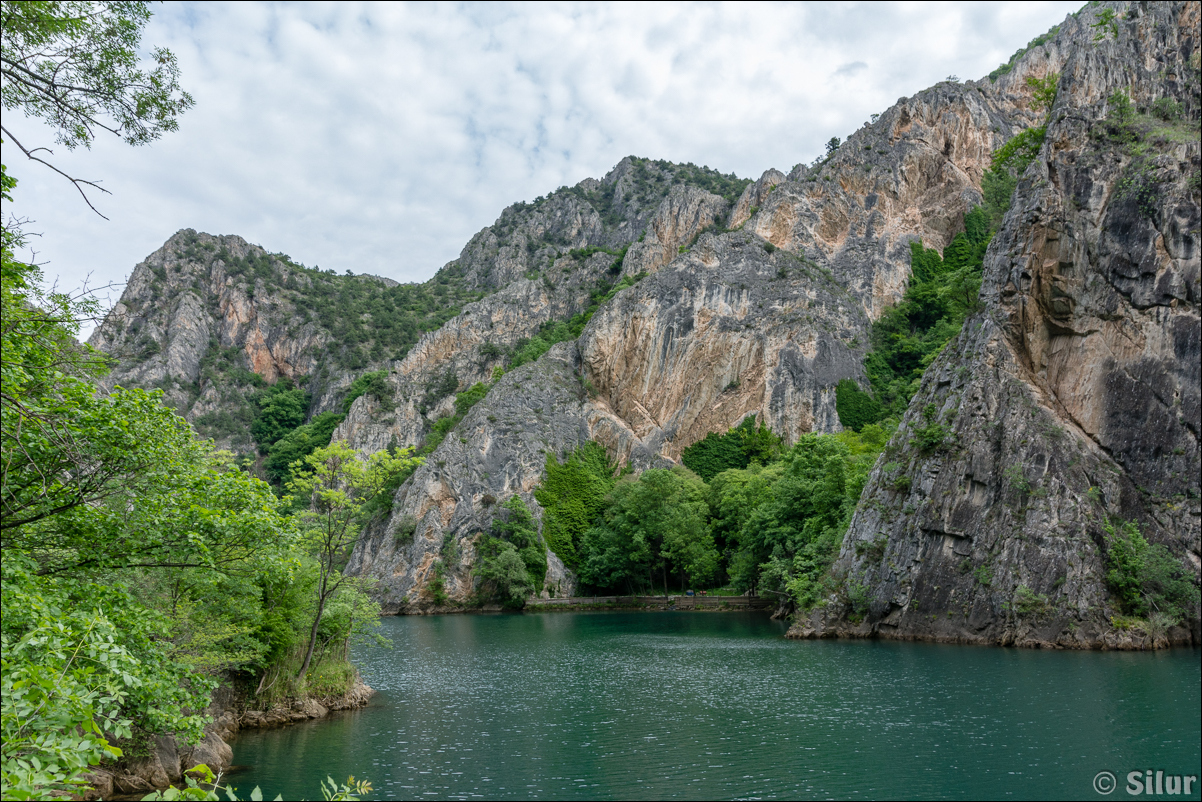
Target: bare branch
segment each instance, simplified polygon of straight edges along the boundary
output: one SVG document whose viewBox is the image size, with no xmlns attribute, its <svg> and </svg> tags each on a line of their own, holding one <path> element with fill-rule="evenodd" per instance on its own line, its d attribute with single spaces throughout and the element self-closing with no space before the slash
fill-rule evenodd
<svg viewBox="0 0 1202 802">
<path fill-rule="evenodd" d="M 68 179 L 80 193 L 87 204 L 95 213 L 105 220 L 110 220 L 106 216 L 99 212 L 84 192 L 83 185 L 89 186 L 106 194 L 112 194 L 94 182 L 73 177 L 53 165 L 49 162 L 35 155 L 36 151 L 41 150 L 52 152 L 45 148 L 36 148 L 32 151 L 26 148 L 7 128 L 0 125 L 0 131 L 20 148 L 27 157 L 44 165 Z"/>
</svg>

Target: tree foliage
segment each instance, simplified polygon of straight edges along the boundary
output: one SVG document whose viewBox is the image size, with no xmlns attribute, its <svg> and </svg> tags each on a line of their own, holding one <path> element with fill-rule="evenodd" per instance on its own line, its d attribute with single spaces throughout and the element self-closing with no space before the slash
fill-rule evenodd
<svg viewBox="0 0 1202 802">
<path fill-rule="evenodd" d="M 318 639 L 319 630 L 326 605 L 337 594 L 345 579 L 338 570 L 338 564 L 348 556 L 360 534 L 365 506 L 386 487 L 391 476 L 420 463 L 421 458 L 411 456 L 411 448 L 396 456 L 388 451 L 375 452 L 365 459 L 342 441 L 314 451 L 293 466 L 293 479 L 287 483 L 288 490 L 309 499 L 309 508 L 301 514 L 303 538 L 318 564 L 315 610 L 304 657 L 297 676 L 303 679 L 308 671 Z"/>
<path fill-rule="evenodd" d="M 880 404 L 870 394 L 865 392 L 851 379 L 842 379 L 836 387 L 836 410 L 841 423 L 845 428 L 858 431 L 865 425 L 877 422 L 883 418 L 883 411 Z"/>
<path fill-rule="evenodd" d="M 751 416 L 725 434 L 711 432 L 702 440 L 684 449 L 681 460 L 684 465 L 707 482 L 724 470 L 747 468 L 753 461 L 764 465 L 779 456 L 781 440 L 762 424 L 757 424 L 755 416 Z"/>
<path fill-rule="evenodd" d="M 567 565 L 574 568 L 578 562 L 578 546 L 605 504 L 606 495 L 614 487 L 616 467 L 608 458 L 604 446 L 589 440 L 573 451 L 562 464 L 549 452 L 546 458 L 544 479 L 533 494 L 543 509 L 543 534 L 548 547 Z"/>
<path fill-rule="evenodd" d="M 108 131 L 132 145 L 145 144 L 178 127 L 177 117 L 194 104 L 191 97 L 178 86 L 179 72 L 176 57 L 164 47 L 153 48 L 149 55 L 153 66 L 148 71 L 139 67 L 138 50 L 143 29 L 150 18 L 149 2 L 46 2 L 35 0 L 28 2 L 4 2 L 0 10 L 0 24 L 4 30 L 0 52 L 0 73 L 3 77 L 3 108 L 39 118 L 55 131 L 56 140 L 67 147 L 90 146 L 98 131 Z"/>
<path fill-rule="evenodd" d="M 1126 521 L 1116 526 L 1110 523 L 1105 524 L 1106 544 L 1107 583 L 1124 613 L 1143 618 L 1159 613 L 1175 624 L 1192 611 L 1195 615 L 1199 605 L 1199 589 L 1180 560 L 1175 559 L 1166 547 L 1160 544 L 1149 544 L 1134 522 Z"/>
<path fill-rule="evenodd" d="M 251 427 L 251 434 L 260 445 L 261 450 L 266 453 L 272 445 L 304 422 L 310 402 L 309 394 L 303 390 L 295 387 L 290 379 L 284 377 L 275 384 L 257 394 L 254 400 L 260 410 Z"/>
<path fill-rule="evenodd" d="M 100 2 L 45 0 L 4 1 L 0 6 L 0 102 L 5 112 L 21 111 L 25 116 L 37 118 L 51 128 L 57 142 L 70 149 L 90 145 L 99 131 L 108 131 L 132 145 L 145 144 L 178 127 L 177 117 L 194 104 L 192 98 L 178 86 L 179 70 L 175 55 L 162 46 L 150 50 L 150 67 L 142 68 L 138 53 L 142 32 L 150 16 L 148 2 Z M 100 189 L 95 183 L 72 178 L 39 155 L 48 149 L 20 142 L 6 125 L 2 133 L 29 158 L 50 167 L 72 181 L 88 203 L 84 186 Z"/>
<path fill-rule="evenodd" d="M 591 524 L 576 542 L 579 575 L 584 584 L 599 590 L 632 593 L 730 584 L 739 590 L 762 590 L 789 594 L 810 607 L 835 589 L 829 571 L 872 464 L 888 440 L 888 430 L 868 423 L 860 433 L 804 436 L 793 448 L 781 451 L 777 440 L 764 459 L 716 473 L 707 483 L 686 468 L 654 469 L 617 481 L 602 499 L 597 499 L 602 487 L 595 483 L 605 463 L 599 458 L 593 471 L 570 459 L 564 464 L 548 460 L 548 478 L 535 493 L 546 509 L 544 532 L 551 510 L 570 509 L 577 530 L 591 517 Z M 727 433 L 731 443 L 755 429 L 739 427 Z M 561 503 L 564 497 L 582 501 L 574 506 Z M 605 475 L 612 483 L 612 466 Z"/>
<path fill-rule="evenodd" d="M 541 592 L 547 570 L 546 548 L 530 512 L 522 499 L 516 494 L 504 503 L 488 534 L 482 536 L 477 545 L 478 564 L 475 573 L 482 581 L 482 595 L 491 596 L 509 607 L 521 608 L 529 598 Z"/>
<path fill-rule="evenodd" d="M 161 403 L 161 394 L 119 388 L 103 393 L 97 384 L 108 366 L 105 358 L 76 340 L 81 321 L 98 317 L 98 304 L 86 295 L 45 291 L 38 268 L 15 259 L 23 234 L 11 216 L 3 226 L 0 273 L 0 479 L 3 618 L 0 624 L 3 696 L 0 712 L 0 794 L 6 799 L 64 799 L 84 792 L 79 774 L 89 766 L 121 756 L 124 747 L 163 733 L 191 743 L 200 738 L 210 694 L 218 676 L 243 675 L 267 707 L 296 688 L 277 681 L 283 667 L 299 662 L 300 634 L 313 619 L 317 561 L 303 550 L 293 522 L 268 486 L 236 468 L 231 457 L 196 437 L 183 419 Z M 136 145 L 174 128 L 174 117 L 191 102 L 177 89 L 175 61 L 167 51 L 154 51 L 157 67 L 140 72 L 133 52 L 147 15 L 145 3 L 4 2 L 1 63 L 5 114 L 14 109 L 45 119 L 66 146 L 88 145 L 97 129 L 110 130 Z M 350 588 L 331 602 L 319 633 L 324 643 L 313 671 L 333 680 L 321 692 L 343 693 L 355 676 L 346 659 L 346 639 L 375 618 L 360 589 Z M 283 386 L 266 406 L 277 429 L 296 421 L 291 387 Z M 0 164 L 0 190 L 9 204 L 15 183 Z M 266 427 L 265 439 L 277 441 L 279 432 Z"/>
<path fill-rule="evenodd" d="M 0 791 L 5 798 L 60 798 L 77 787 L 80 770 L 121 753 L 113 739 L 140 739 L 159 732 L 197 740 L 214 675 L 228 671 L 262 671 L 291 652 L 307 598 L 295 592 L 310 581 L 303 554 L 296 551 L 295 530 L 268 485 L 234 468 L 230 457 L 195 437 L 184 420 L 162 405 L 160 394 L 118 389 L 104 396 L 94 384 L 105 368 L 100 357 L 73 339 L 80 319 L 92 313 L 89 304 L 41 291 L 37 269 L 15 261 L 10 247 L 16 232 L 4 230 L 0 367 L 3 371 L 0 495 L 5 509 L 0 538 L 3 561 L 3 773 Z"/>
<path fill-rule="evenodd" d="M 704 483 L 688 470 L 651 469 L 646 471 L 636 480 L 623 480 L 615 486 L 597 524 L 585 533 L 581 549 L 581 578 L 588 584 L 605 588 L 653 588 L 657 579 L 667 588 L 669 572 L 683 574 L 692 583 L 708 583 L 714 579 L 718 568 L 718 555 L 708 526 Z"/>
<path fill-rule="evenodd" d="M 941 350 L 960 330 L 966 317 L 978 308 L 984 256 L 992 235 L 989 213 L 978 206 L 964 217 L 964 231 L 956 235 L 941 254 L 917 241 L 911 243 L 911 282 L 900 302 L 887 310 L 871 327 L 872 349 L 866 357 L 865 366 L 872 389 L 872 398 L 864 398 L 859 388 L 839 385 L 835 401 L 844 428 L 858 429 L 889 417 L 900 418 L 917 389 L 922 375 Z"/>
</svg>

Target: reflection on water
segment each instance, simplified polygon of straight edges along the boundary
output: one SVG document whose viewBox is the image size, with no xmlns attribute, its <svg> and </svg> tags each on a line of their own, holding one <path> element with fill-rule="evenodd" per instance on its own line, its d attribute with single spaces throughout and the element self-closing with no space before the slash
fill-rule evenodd
<svg viewBox="0 0 1202 802">
<path fill-rule="evenodd" d="M 271 796 L 320 798 L 320 780 L 328 774 L 341 781 L 351 774 L 372 781 L 376 798 L 936 798 L 1094 798 L 1093 777 L 1105 769 L 1116 775 L 1123 790 L 1128 771 L 1149 769 L 1198 774 L 1202 672 L 1198 649 L 1145 654 L 1054 652 L 887 642 L 785 641 L 784 626 L 759 613 L 549 613 L 524 615 L 385 618 L 382 631 L 395 648 L 363 647 L 357 658 L 367 682 L 379 691 L 369 708 L 283 729 L 242 733 L 234 743 L 235 762 L 252 767 L 228 778 L 245 791 L 258 784 Z"/>
</svg>

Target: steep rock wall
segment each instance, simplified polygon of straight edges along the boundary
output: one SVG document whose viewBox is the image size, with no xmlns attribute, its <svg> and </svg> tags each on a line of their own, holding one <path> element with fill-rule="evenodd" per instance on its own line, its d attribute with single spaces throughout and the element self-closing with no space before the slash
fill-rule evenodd
<svg viewBox="0 0 1202 802">
<path fill-rule="evenodd" d="M 194 423 L 210 413 L 237 408 L 253 388 L 244 382 L 218 380 L 202 374 L 202 364 L 216 350 L 226 351 L 238 365 L 272 383 L 282 377 L 296 379 L 319 372 L 323 363 L 319 355 L 331 342 L 330 334 L 314 321 L 303 322 L 290 295 L 269 289 L 263 277 L 232 273 L 226 259 L 262 259 L 269 263 L 274 285 L 310 284 L 307 273 L 236 236 L 215 236 L 184 229 L 171 237 L 164 245 L 135 268 L 119 301 L 88 340 L 89 344 L 113 357 L 116 364 L 101 384 L 107 389 L 120 386 L 164 389 L 165 401 Z M 330 369 L 317 392 L 315 411 L 332 410 L 342 389 L 352 381 L 350 370 Z M 254 448 L 247 429 L 217 439 L 221 445 L 245 451 Z M 390 280 L 371 277 L 341 279 L 372 282 L 382 287 L 396 284 Z"/>
<path fill-rule="evenodd" d="M 998 83 L 943 84 L 899 103 L 851 137 L 826 162 L 786 174 L 771 169 L 749 186 L 727 213 L 718 198 L 693 187 L 674 187 L 649 219 L 645 236 L 627 250 L 622 275 L 652 274 L 599 309 L 570 353 L 587 398 L 564 407 L 551 451 L 560 457 L 589 438 L 602 442 L 615 460 L 641 467 L 677 461 L 684 448 L 753 414 L 790 442 L 807 432 L 839 432 L 834 387 L 844 377 L 866 384 L 862 364 L 871 319 L 902 295 L 909 278 L 909 243 L 916 238 L 941 249 L 961 229 L 963 214 L 980 201 L 980 180 L 995 147 L 1036 117 L 1028 110 L 1030 91 L 1017 73 Z M 491 504 L 519 491 L 538 516 L 539 510 L 529 492 L 541 477 L 545 453 L 530 450 L 519 431 L 474 430 L 467 419 L 428 460 L 443 464 L 434 483 L 422 469 L 398 492 L 391 520 L 361 541 L 347 569 L 379 578 L 389 590 L 390 610 L 427 608 L 425 585 L 437 561 L 448 571 L 451 598 L 465 600 L 472 590 L 470 543 L 492 523 Z M 441 452 L 461 448 L 511 454 L 505 481 L 477 484 Z M 396 424 L 387 435 L 372 419 L 362 398 L 342 429 L 361 447 L 412 437 L 419 427 Z M 546 408 L 547 399 L 522 399 L 523 388 L 505 378 L 479 407 Z M 636 198 L 635 174 L 627 160 L 608 177 L 615 204 Z M 452 328 L 467 354 L 481 338 L 479 321 Z M 544 301 L 530 299 L 531 317 L 511 329 L 514 338 L 542 320 Z M 560 377 L 566 356 L 547 356 L 532 370 Z M 406 410 L 416 386 L 399 381 L 392 409 Z M 416 537 L 397 548 L 389 532 L 407 531 L 416 520 Z M 1051 69 L 1047 48 L 1031 59 L 1038 69 Z M 437 528 L 427 523 L 433 498 L 442 511 Z M 491 309 L 492 296 L 477 306 Z"/>
<path fill-rule="evenodd" d="M 1114 89 L 1128 89 L 1137 109 L 1165 96 L 1191 104 L 1183 77 L 1198 74 L 1198 4 L 1168 3 L 1131 6 L 1120 23 L 1118 38 L 1095 45 L 1089 16 L 1065 21 L 1057 48 L 1068 56 L 1043 150 L 1022 179 L 1009 212 L 987 255 L 982 310 L 929 370 L 905 420 L 869 480 L 839 556 L 838 571 L 868 596 L 867 609 L 857 610 L 846 596 L 793 627 L 793 636 L 851 635 L 1084 647 L 1133 647 L 1199 640 L 1198 610 L 1168 633 L 1114 629 L 1115 605 L 1106 585 L 1106 524 L 1111 519 L 1136 520 L 1150 542 L 1164 544 L 1197 578 L 1200 566 L 1199 347 L 1199 148 L 1195 99 L 1192 123 L 1174 126 L 1144 119 L 1143 148 L 1131 148 L 1123 131 L 1104 121 Z M 948 436 L 943 446 L 922 448 L 920 436 L 942 425 Z"/>
</svg>

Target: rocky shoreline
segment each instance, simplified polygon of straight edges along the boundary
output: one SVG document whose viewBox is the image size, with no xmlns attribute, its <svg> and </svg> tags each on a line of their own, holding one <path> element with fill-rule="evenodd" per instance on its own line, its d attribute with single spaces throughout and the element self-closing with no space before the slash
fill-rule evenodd
<svg viewBox="0 0 1202 802">
<path fill-rule="evenodd" d="M 139 799 L 147 794 L 182 782 L 184 772 L 202 763 L 218 775 L 232 766 L 233 752 L 228 742 L 238 730 L 284 726 L 327 716 L 330 712 L 364 707 L 375 691 L 359 679 L 350 690 L 339 696 L 297 699 L 288 704 L 278 704 L 267 710 L 246 709 L 239 694 L 231 686 L 223 685 L 215 691 L 208 712 L 212 719 L 199 743 L 192 745 L 178 743 L 173 736 L 157 736 L 148 744 L 148 753 L 95 769 L 85 778 L 92 788 L 80 798 L 87 800 Z"/>
<path fill-rule="evenodd" d="M 1075 628 L 1045 627 L 1021 622 L 977 632 L 956 625 L 952 622 L 936 619 L 928 627 L 903 629 L 866 621 L 855 624 L 843 617 L 819 610 L 795 621 L 786 633 L 786 638 L 797 640 L 822 639 L 875 639 L 952 644 L 996 646 L 1041 649 L 1111 651 L 1144 651 L 1180 647 L 1196 647 L 1202 644 L 1199 631 L 1182 626 L 1171 627 L 1162 632 L 1149 632 L 1147 628 L 1136 626 L 1126 629 L 1112 628 L 1100 622 L 1082 622 Z"/>
</svg>

